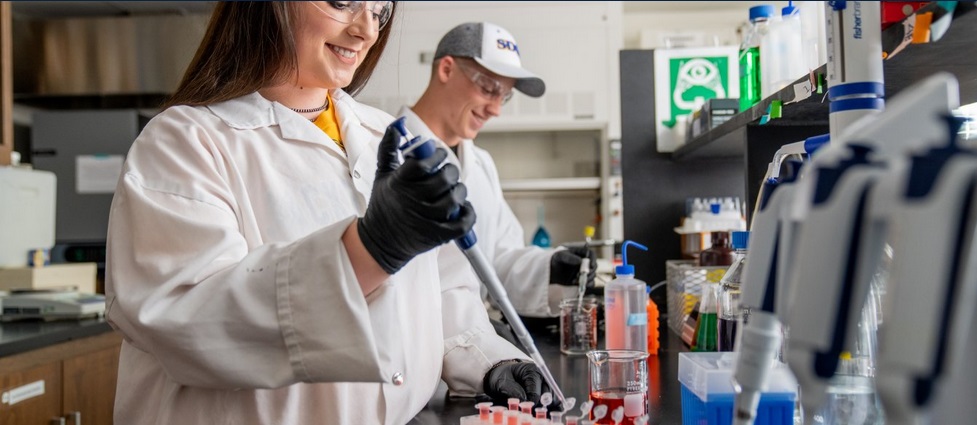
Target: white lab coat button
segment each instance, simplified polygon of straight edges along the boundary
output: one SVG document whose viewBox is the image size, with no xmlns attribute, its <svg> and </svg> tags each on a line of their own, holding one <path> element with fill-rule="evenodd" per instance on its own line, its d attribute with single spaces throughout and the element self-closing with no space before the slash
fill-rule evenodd
<svg viewBox="0 0 977 425">
<path fill-rule="evenodd" d="M 402 373 L 400 372 L 396 372 L 392 377 L 392 381 L 394 385 L 399 386 L 403 385 L 404 381 L 404 378 Z"/>
<path fill-rule="evenodd" d="M 360 174 L 358 170 L 354 170 L 353 173 L 353 177 L 357 179 L 361 178 L 360 177 Z"/>
</svg>

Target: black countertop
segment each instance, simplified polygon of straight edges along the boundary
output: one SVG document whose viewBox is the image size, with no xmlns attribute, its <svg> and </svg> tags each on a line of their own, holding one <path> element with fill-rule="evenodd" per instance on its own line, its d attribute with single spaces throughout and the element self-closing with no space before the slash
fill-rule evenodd
<svg viewBox="0 0 977 425">
<path fill-rule="evenodd" d="M 102 318 L 82 320 L 32 321 L 0 322 L 0 357 L 9 356 L 69 341 L 93 336 L 112 331 L 111 326 Z"/>
<path fill-rule="evenodd" d="M 0 357 L 21 353 L 72 340 L 98 335 L 113 330 L 104 319 L 88 319 L 77 321 L 40 321 L 0 322 Z M 651 423 L 681 424 L 681 398 L 677 379 L 678 353 L 688 351 L 680 339 L 663 324 L 660 328 L 661 348 L 657 356 L 650 356 L 648 362 Z M 532 331 L 536 345 L 566 397 L 576 397 L 578 406 L 587 399 L 589 392 L 587 362 L 586 356 L 566 356 L 559 351 L 559 336 L 555 327 L 548 328 L 534 327 Z M 449 398 L 444 383 L 423 411 L 411 421 L 411 425 L 458 425 L 461 417 L 476 414 L 474 398 Z M 575 413 L 579 413 L 579 408 L 574 408 Z"/>
<path fill-rule="evenodd" d="M 677 376 L 678 364 L 678 353 L 689 351 L 677 336 L 666 327 L 664 317 L 660 329 L 661 348 L 657 356 L 649 356 L 648 364 L 649 384 L 650 424 L 681 424 L 682 420 L 680 388 Z M 577 406 L 588 399 L 589 390 L 588 375 L 588 362 L 586 356 L 566 356 L 559 351 L 559 335 L 556 329 L 547 330 L 536 328 L 531 331 L 537 347 L 566 398 L 575 397 L 577 401 Z M 473 405 L 477 402 L 471 398 L 451 398 L 447 396 L 446 386 L 442 383 L 426 408 L 411 421 L 409 425 L 458 425 L 461 417 L 478 414 Z M 599 346 L 603 348 L 603 334 L 601 333 Z M 579 407 L 575 407 L 572 412 L 579 414 Z"/>
</svg>

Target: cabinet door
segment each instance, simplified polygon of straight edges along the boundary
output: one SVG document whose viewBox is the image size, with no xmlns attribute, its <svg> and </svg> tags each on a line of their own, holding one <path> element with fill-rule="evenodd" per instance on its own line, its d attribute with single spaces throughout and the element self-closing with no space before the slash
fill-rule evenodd
<svg viewBox="0 0 977 425">
<path fill-rule="evenodd" d="M 52 419 L 61 417 L 61 362 L 53 362 L 47 364 L 16 372 L 0 374 L 0 393 L 3 399 L 0 403 L 0 424 L 7 425 L 49 425 Z M 43 382 L 43 391 L 38 382 Z"/>
<path fill-rule="evenodd" d="M 64 360 L 63 366 L 64 370 L 63 413 L 69 420 L 69 425 L 75 416 L 75 412 L 81 412 L 81 424 L 108 425 L 113 424 L 113 410 L 115 397 L 120 346 L 115 346 Z"/>
</svg>

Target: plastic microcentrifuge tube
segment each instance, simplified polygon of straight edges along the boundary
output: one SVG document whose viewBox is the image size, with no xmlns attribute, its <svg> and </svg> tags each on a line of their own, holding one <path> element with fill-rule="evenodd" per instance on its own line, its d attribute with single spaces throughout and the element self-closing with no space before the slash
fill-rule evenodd
<svg viewBox="0 0 977 425">
<path fill-rule="evenodd" d="M 594 422 L 597 422 L 604 418 L 607 414 L 608 408 L 606 405 L 598 405 L 593 409 Z"/>
<path fill-rule="evenodd" d="M 561 412 L 556 411 L 552 411 L 550 412 L 549 413 L 552 424 L 560 424 L 562 425 L 562 417 L 563 413 Z"/>
<path fill-rule="evenodd" d="M 503 418 L 503 412 L 507 411 L 506 407 L 498 406 L 494 406 L 490 408 L 491 414 L 491 423 L 497 425 L 504 425 Z"/>
<path fill-rule="evenodd" d="M 540 407 L 535 409 L 534 408 L 536 418 L 546 418 L 547 413 L 547 409 L 544 407 Z"/>
<path fill-rule="evenodd" d="M 520 412 L 520 420 L 519 425 L 532 425 L 532 424 L 535 419 L 531 414 L 523 413 Z"/>
<path fill-rule="evenodd" d="M 552 403 L 553 399 L 552 394 L 549 392 L 545 392 L 541 395 L 540 399 L 540 403 L 542 407 L 547 407 Z"/>
<path fill-rule="evenodd" d="M 595 422 L 590 420 L 581 420 L 579 423 L 579 425 L 594 425 Z"/>
<path fill-rule="evenodd" d="M 592 400 L 589 400 L 581 404 L 581 413 L 580 418 L 589 417 L 589 414 L 594 404 Z"/>
<path fill-rule="evenodd" d="M 649 417 L 647 415 L 643 415 L 638 417 L 634 420 L 634 425 L 645 425 L 649 422 Z"/>
<path fill-rule="evenodd" d="M 576 405 L 576 401 L 575 397 L 568 397 L 569 398 L 566 398 L 563 407 L 562 405 L 563 410 L 564 411 L 560 413 L 566 412 L 570 412 Z"/>
<path fill-rule="evenodd" d="M 611 416 L 612 421 L 616 425 L 620 424 L 624 417 L 624 407 L 622 406 L 617 408 L 616 408 L 612 411 Z"/>
<path fill-rule="evenodd" d="M 532 415 L 532 409 L 534 405 L 534 403 L 530 401 L 527 401 L 519 403 L 520 410 L 524 413 Z"/>
<path fill-rule="evenodd" d="M 518 398 L 509 398 L 508 400 L 507 398 L 508 408 L 510 410 L 518 410 L 518 408 L 520 401 Z"/>
<path fill-rule="evenodd" d="M 482 402 L 474 405 L 479 411 L 479 420 L 487 423 L 490 419 L 490 409 L 494 403 L 488 402 Z"/>
<path fill-rule="evenodd" d="M 508 410 L 503 412 L 503 416 L 505 425 L 519 425 L 520 412 L 515 410 Z"/>
<path fill-rule="evenodd" d="M 565 417 L 566 421 L 566 425 L 578 425 L 578 423 L 579 417 L 571 415 L 569 415 Z"/>
<path fill-rule="evenodd" d="M 544 418 L 542 419 L 536 419 L 531 423 L 534 425 L 551 425 L 550 421 Z"/>
</svg>

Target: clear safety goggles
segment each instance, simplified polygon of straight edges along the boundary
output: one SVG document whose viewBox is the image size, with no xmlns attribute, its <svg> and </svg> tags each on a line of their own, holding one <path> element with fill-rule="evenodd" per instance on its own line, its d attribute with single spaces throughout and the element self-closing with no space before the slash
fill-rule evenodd
<svg viewBox="0 0 977 425">
<path fill-rule="evenodd" d="M 513 92 L 511 88 L 505 89 L 502 83 L 495 79 L 469 66 L 464 64 L 460 61 L 456 61 L 464 74 L 479 88 L 484 96 L 494 101 L 501 101 L 501 104 L 505 104 L 513 97 Z"/>
<path fill-rule="evenodd" d="M 314 6 L 332 19 L 345 24 L 349 24 L 360 18 L 365 10 L 369 10 L 371 14 L 371 19 L 378 31 L 383 29 L 392 16 L 393 6 L 393 1 L 311 1 Z"/>
</svg>

